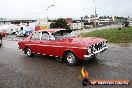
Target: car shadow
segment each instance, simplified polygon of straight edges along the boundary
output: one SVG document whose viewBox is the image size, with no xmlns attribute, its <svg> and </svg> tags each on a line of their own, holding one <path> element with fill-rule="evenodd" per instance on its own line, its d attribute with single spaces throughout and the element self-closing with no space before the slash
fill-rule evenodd
<svg viewBox="0 0 132 88">
<path fill-rule="evenodd" d="M 34 60 L 44 61 L 52 64 L 58 64 L 56 65 L 60 64 L 58 65 L 63 65 L 63 64 L 68 66 L 71 67 L 81 67 L 86 66 L 84 67 L 89 67 L 94 66 L 92 67 L 100 65 L 100 62 L 101 60 L 97 58 L 93 58 L 89 60 L 79 61 L 77 65 L 73 66 L 69 66 L 64 59 L 62 62 L 57 61 L 55 57 L 46 55 L 36 55 L 33 57 L 28 57 L 32 59 L 31 60 L 33 59 Z"/>
</svg>

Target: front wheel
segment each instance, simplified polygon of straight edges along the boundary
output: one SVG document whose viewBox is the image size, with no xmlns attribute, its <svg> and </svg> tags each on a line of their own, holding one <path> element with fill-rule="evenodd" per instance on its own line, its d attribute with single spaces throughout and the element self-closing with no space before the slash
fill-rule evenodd
<svg viewBox="0 0 132 88">
<path fill-rule="evenodd" d="M 30 48 L 26 48 L 26 52 L 27 56 L 32 57 L 35 55 L 33 54 Z"/>
<path fill-rule="evenodd" d="M 72 66 L 77 64 L 78 63 L 78 59 L 76 55 L 75 54 L 71 52 L 67 52 L 65 55 L 65 58 L 68 64 Z"/>
</svg>

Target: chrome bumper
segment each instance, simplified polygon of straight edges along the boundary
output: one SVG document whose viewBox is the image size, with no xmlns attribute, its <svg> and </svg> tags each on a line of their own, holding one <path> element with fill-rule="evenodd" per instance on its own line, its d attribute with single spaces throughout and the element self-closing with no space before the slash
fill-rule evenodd
<svg viewBox="0 0 132 88">
<path fill-rule="evenodd" d="M 99 53 L 101 53 L 105 51 L 105 49 L 106 51 L 108 47 L 104 47 L 98 51 L 96 51 L 88 55 L 84 55 L 84 60 L 88 60 Z"/>
</svg>

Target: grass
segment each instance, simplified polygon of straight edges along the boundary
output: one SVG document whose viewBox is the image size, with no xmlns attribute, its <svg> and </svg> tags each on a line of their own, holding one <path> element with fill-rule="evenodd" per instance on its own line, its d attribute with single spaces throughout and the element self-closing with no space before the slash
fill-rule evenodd
<svg viewBox="0 0 132 88">
<path fill-rule="evenodd" d="M 98 37 L 107 39 L 108 42 L 113 43 L 132 43 L 132 27 L 127 27 L 129 28 L 124 28 L 120 30 L 118 30 L 118 28 L 113 29 L 99 30 L 91 32 L 82 33 L 78 36 L 87 37 Z"/>
</svg>

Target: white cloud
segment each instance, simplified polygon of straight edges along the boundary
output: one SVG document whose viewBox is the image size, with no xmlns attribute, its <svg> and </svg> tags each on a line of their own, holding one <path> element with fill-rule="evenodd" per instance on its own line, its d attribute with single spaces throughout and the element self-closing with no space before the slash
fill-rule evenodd
<svg viewBox="0 0 132 88">
<path fill-rule="evenodd" d="M 94 14 L 94 0 L 0 0 L 0 17 L 20 17 L 25 18 L 30 17 L 28 18 L 37 17 L 35 18 L 42 17 L 47 17 L 47 14 L 49 18 L 64 17 L 69 17 L 78 18 L 87 14 L 88 15 Z M 115 15 L 126 16 L 130 16 L 132 17 L 131 7 L 132 5 L 132 1 L 130 0 L 96 0 L 97 14 L 102 15 L 109 15 L 113 16 Z M 50 7 L 48 11 L 46 10 L 49 5 L 50 5 L 52 4 L 56 5 L 54 7 Z"/>
</svg>

